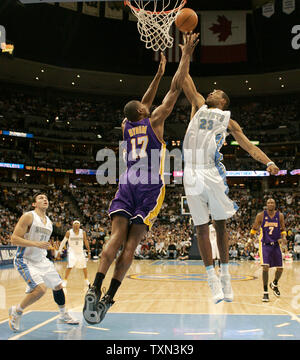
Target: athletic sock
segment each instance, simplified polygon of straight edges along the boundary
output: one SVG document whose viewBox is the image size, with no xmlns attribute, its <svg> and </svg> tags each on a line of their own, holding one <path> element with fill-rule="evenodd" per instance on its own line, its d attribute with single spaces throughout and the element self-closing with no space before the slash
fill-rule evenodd
<svg viewBox="0 0 300 360">
<path fill-rule="evenodd" d="M 65 306 L 59 306 L 59 311 L 60 315 L 64 315 L 66 311 L 66 310 Z"/>
<path fill-rule="evenodd" d="M 107 292 L 107 294 L 111 296 L 112 300 L 114 296 L 118 289 L 121 284 L 122 283 L 118 280 L 114 278 L 112 278 L 111 281 L 110 286 Z"/>
<path fill-rule="evenodd" d="M 278 280 L 274 279 L 273 282 L 273 283 L 276 287 L 278 284 Z"/>
<path fill-rule="evenodd" d="M 96 289 L 97 291 L 101 292 L 101 288 L 103 280 L 105 277 L 105 275 L 103 273 L 99 272 L 97 272 L 95 278 L 93 285 Z"/>
<path fill-rule="evenodd" d="M 263 271 L 262 278 L 263 276 L 263 287 L 265 292 L 269 291 L 268 290 L 268 271 Z"/>
<path fill-rule="evenodd" d="M 214 268 L 213 265 L 209 265 L 211 266 L 206 266 L 206 270 L 208 277 L 208 279 L 210 279 L 216 276 L 216 273 Z"/>
<path fill-rule="evenodd" d="M 221 268 L 221 275 L 229 275 L 229 264 L 227 263 L 221 263 L 220 270 Z"/>
</svg>

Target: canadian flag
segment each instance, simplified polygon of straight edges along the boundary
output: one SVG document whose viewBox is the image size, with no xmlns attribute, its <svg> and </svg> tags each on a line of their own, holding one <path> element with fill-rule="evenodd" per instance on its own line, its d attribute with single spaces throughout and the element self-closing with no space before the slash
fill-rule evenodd
<svg viewBox="0 0 300 360">
<path fill-rule="evenodd" d="M 201 63 L 223 63 L 242 62 L 247 60 L 246 31 L 246 11 L 219 11 L 217 12 L 211 11 L 201 12 Z"/>
</svg>

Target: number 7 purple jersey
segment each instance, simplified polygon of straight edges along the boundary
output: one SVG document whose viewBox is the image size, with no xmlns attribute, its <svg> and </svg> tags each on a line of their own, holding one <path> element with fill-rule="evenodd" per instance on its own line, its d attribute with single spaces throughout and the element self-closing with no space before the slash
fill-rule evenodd
<svg viewBox="0 0 300 360">
<path fill-rule="evenodd" d="M 281 249 L 278 241 L 281 237 L 280 218 L 280 214 L 278 210 L 272 219 L 269 215 L 267 211 L 265 210 L 263 215 L 263 219 L 260 231 L 259 242 L 260 261 L 262 265 L 267 265 L 271 268 L 272 267 L 282 267 L 283 265 Z"/>
<path fill-rule="evenodd" d="M 280 220 L 279 215 L 279 211 L 276 211 L 276 212 L 273 218 L 269 216 L 267 211 L 265 210 L 264 212 L 263 219 L 261 227 L 261 240 L 262 242 L 267 244 L 273 242 L 278 242 L 278 241 L 281 237 Z"/>
<path fill-rule="evenodd" d="M 165 194 L 165 187 L 163 175 L 164 173 L 164 165 L 166 144 L 158 139 L 151 125 L 149 117 L 136 122 L 130 122 L 127 120 L 124 127 L 124 140 L 126 143 L 126 157 L 127 169 L 120 177 L 119 187 L 115 197 L 110 204 L 109 213 L 110 216 L 117 214 L 127 217 L 132 223 L 146 224 L 150 230 L 159 212 L 163 202 Z"/>
</svg>

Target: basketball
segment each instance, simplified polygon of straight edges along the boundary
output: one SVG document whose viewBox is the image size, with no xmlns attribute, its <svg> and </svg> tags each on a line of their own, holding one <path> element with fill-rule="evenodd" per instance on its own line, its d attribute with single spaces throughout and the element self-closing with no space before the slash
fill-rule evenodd
<svg viewBox="0 0 300 360">
<path fill-rule="evenodd" d="M 198 23 L 198 16 L 195 11 L 189 8 L 182 8 L 184 9 L 180 10 L 176 17 L 175 22 L 177 28 L 182 32 L 189 32 L 193 31 L 196 27 Z"/>
</svg>

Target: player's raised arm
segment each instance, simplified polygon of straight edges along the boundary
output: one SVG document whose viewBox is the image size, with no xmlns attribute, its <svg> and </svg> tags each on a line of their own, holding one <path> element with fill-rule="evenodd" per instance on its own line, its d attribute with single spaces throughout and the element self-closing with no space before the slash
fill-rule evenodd
<svg viewBox="0 0 300 360">
<path fill-rule="evenodd" d="M 198 38 L 199 34 L 188 34 L 185 44 L 181 45 L 182 53 L 181 59 L 177 70 L 172 80 L 169 92 L 168 92 L 163 100 L 162 104 L 154 110 L 151 116 L 151 123 L 154 128 L 162 128 L 165 120 L 171 113 L 178 98 L 181 92 L 184 80 L 188 74 L 189 70 L 189 66 L 191 57 L 195 48 L 199 41 Z"/>
<path fill-rule="evenodd" d="M 195 114 L 201 106 L 203 106 L 205 102 L 205 98 L 198 92 L 190 74 L 188 74 L 183 84 L 183 90 L 185 95 L 190 103 L 192 107 L 191 116 L 191 120 Z"/>
<path fill-rule="evenodd" d="M 271 173 L 269 174 L 276 175 L 279 171 L 279 169 L 271 159 L 259 148 L 250 142 L 250 141 L 243 132 L 239 124 L 235 121 L 231 119 L 230 120 L 228 125 L 228 129 L 240 146 L 246 151 L 247 151 L 252 158 L 262 163 L 267 166 L 267 171 Z"/>
<path fill-rule="evenodd" d="M 158 70 L 154 78 L 148 88 L 141 101 L 141 103 L 145 105 L 150 110 L 151 107 L 157 92 L 159 84 L 163 75 L 165 71 L 166 61 L 165 55 L 161 52 L 161 58 Z"/>
</svg>

